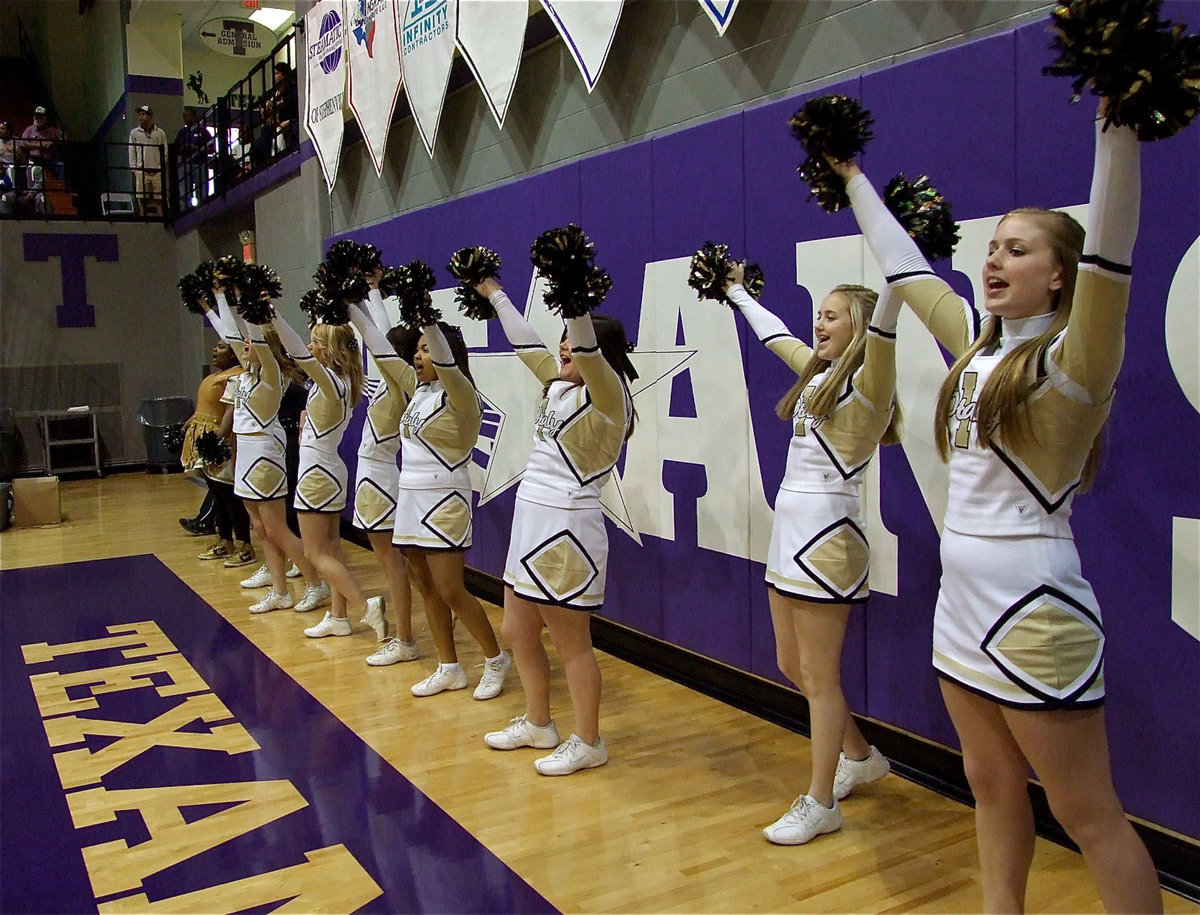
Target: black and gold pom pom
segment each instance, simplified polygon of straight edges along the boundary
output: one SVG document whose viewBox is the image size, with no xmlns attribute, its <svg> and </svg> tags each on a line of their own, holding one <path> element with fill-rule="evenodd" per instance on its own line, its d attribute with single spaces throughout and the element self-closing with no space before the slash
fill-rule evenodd
<svg viewBox="0 0 1200 915">
<path fill-rule="evenodd" d="M 380 249 L 373 245 L 369 244 L 362 244 L 358 246 L 358 267 L 361 272 L 368 275 L 373 273 L 382 266 L 382 253 Z"/>
<path fill-rule="evenodd" d="M 204 314 L 204 309 L 201 303 L 206 302 L 212 295 L 211 288 L 206 286 L 202 280 L 194 274 L 186 274 L 178 281 L 177 286 L 180 292 L 182 302 L 189 312 L 196 314 Z"/>
<path fill-rule="evenodd" d="M 170 454 L 177 455 L 181 454 L 183 448 L 185 435 L 183 423 L 175 423 L 165 428 L 163 432 L 162 442 L 164 447 Z"/>
<path fill-rule="evenodd" d="M 760 266 L 756 263 L 747 263 L 744 268 L 743 279 L 743 286 L 749 295 L 757 300 L 761 297 L 762 293 L 765 288 L 765 276 Z"/>
<path fill-rule="evenodd" d="M 398 296 L 402 287 L 408 282 L 407 275 L 407 266 L 389 267 L 384 268 L 378 285 L 379 291 L 382 297 L 387 298 Z"/>
<path fill-rule="evenodd" d="M 455 289 L 455 300 L 458 308 L 466 317 L 476 320 L 489 320 L 496 317 L 495 309 L 487 299 L 477 293 L 474 287 L 484 280 L 498 277 L 502 261 L 497 253 L 483 246 L 461 248 L 453 254 L 448 265 L 448 270 L 459 282 Z"/>
<path fill-rule="evenodd" d="M 423 261 L 417 260 L 409 263 L 403 270 L 403 279 L 398 288 L 397 293 L 401 323 L 414 328 L 429 326 L 440 321 L 442 316 L 440 310 L 433 306 L 430 294 L 436 284 L 436 277 L 431 267 Z"/>
<path fill-rule="evenodd" d="M 541 233 L 531 246 L 531 260 L 537 270 L 547 281 L 548 287 L 543 295 L 544 302 L 551 311 L 565 319 L 583 316 L 599 306 L 611 288 L 611 278 L 608 273 L 594 265 L 595 248 L 581 228 L 573 223 Z"/>
<path fill-rule="evenodd" d="M 197 455 L 209 465 L 222 465 L 231 458 L 231 450 L 229 444 L 218 432 L 210 429 L 196 436 L 195 445 Z"/>
<path fill-rule="evenodd" d="M 361 253 L 359 245 L 350 239 L 343 239 L 332 244 L 326 252 L 324 263 L 328 271 L 337 276 L 344 276 L 360 270 Z"/>
<path fill-rule="evenodd" d="M 692 256 L 687 282 L 690 287 L 697 291 L 699 300 L 708 299 L 726 302 L 725 285 L 728 280 L 731 265 L 728 254 L 728 245 L 718 244 L 709 240 Z"/>
<path fill-rule="evenodd" d="M 883 196 L 884 203 L 915 242 L 923 255 L 930 261 L 951 256 L 959 240 L 959 226 L 953 219 L 948 201 L 931 185 L 928 176 L 921 176 L 909 183 L 902 172 L 887 184 Z"/>
<path fill-rule="evenodd" d="M 1060 0 L 1050 18 L 1055 32 L 1052 47 L 1060 56 L 1042 71 L 1047 75 L 1072 77 L 1073 101 L 1078 101 L 1085 87 L 1108 101 L 1104 125 L 1129 126 L 1143 142 L 1169 138 L 1184 129 L 1200 112 L 1200 35 L 1185 35 L 1183 25 L 1160 19 L 1161 0 Z"/>
<path fill-rule="evenodd" d="M 829 95 L 812 99 L 793 114 L 790 123 L 793 134 L 800 143 L 807 156 L 798 168 L 799 176 L 811 187 L 809 199 L 815 198 L 820 206 L 829 213 L 850 205 L 841 178 L 827 165 L 826 156 L 838 161 L 848 161 L 859 155 L 873 136 L 871 128 L 874 119 L 857 100 L 842 95 Z"/>
<path fill-rule="evenodd" d="M 229 292 L 231 286 L 240 283 L 245 264 L 240 258 L 230 255 L 221 256 L 215 263 L 213 270 L 215 277 L 222 288 Z"/>
</svg>

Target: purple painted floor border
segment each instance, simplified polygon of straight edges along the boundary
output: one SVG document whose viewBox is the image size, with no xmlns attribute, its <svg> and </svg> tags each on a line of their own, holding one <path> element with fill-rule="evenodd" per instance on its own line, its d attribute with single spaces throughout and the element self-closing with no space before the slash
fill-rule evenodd
<svg viewBox="0 0 1200 915">
<path fill-rule="evenodd" d="M 367 912 L 555 912 L 549 903 L 347 728 L 152 555 L 0 572 L 0 873 L 0 912 L 95 912 L 98 904 L 144 892 L 149 903 L 306 863 L 305 852 L 342 845 L 381 892 L 357 910 Z M 164 795 L 174 803 L 205 786 L 288 781 L 304 800 L 299 809 L 148 874 L 139 887 L 97 894 L 82 849 L 121 839 L 133 848 L 153 838 L 139 810 L 118 809 L 112 821 L 74 827 L 67 797 L 78 793 L 186 786 Z M 51 747 L 48 722 L 69 718 L 145 723 L 201 696 L 224 704 L 230 716 L 178 727 L 178 733 L 208 734 L 219 725 L 241 724 L 260 748 L 232 754 L 219 750 L 154 745 L 91 782 L 65 788 L 54 756 L 86 748 L 92 755 L 119 738 L 91 734 Z M 53 676 L 137 664 L 165 667 L 148 675 L 154 685 L 103 692 L 83 683 L 65 686 L 58 695 L 71 700 L 94 698 L 95 709 L 49 709 L 45 692 L 40 707 L 30 677 L 51 674 L 38 682 L 55 685 Z M 106 627 L 152 620 L 171 644 L 153 655 L 126 658 L 119 647 L 58 655 L 49 661 L 27 662 L 21 646 L 66 643 L 112 637 Z M 181 807 L 186 824 L 236 806 L 196 794 L 206 802 Z M 171 695 L 170 661 L 199 675 L 190 686 Z M 249 903 L 245 911 L 269 911 L 286 898 Z M 347 873 L 328 873 L 335 882 Z"/>
</svg>

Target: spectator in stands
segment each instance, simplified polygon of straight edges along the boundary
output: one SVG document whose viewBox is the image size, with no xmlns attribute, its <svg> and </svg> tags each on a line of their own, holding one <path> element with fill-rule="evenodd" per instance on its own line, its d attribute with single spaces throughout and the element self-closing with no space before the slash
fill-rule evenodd
<svg viewBox="0 0 1200 915">
<path fill-rule="evenodd" d="M 0 121 L 0 166 L 4 171 L 8 171 L 16 164 L 18 144 L 12 133 L 10 125 L 7 121 Z"/>
<path fill-rule="evenodd" d="M 251 151 L 251 161 L 253 169 L 261 169 L 280 153 L 295 147 L 298 110 L 295 81 L 291 67 L 285 62 L 277 62 L 274 67 L 274 84 L 259 103 L 260 127 L 253 141 Z"/>
<path fill-rule="evenodd" d="M 163 192 L 162 173 L 165 163 L 167 140 L 165 132 L 154 123 L 152 107 L 144 105 L 137 109 L 139 126 L 132 130 L 129 137 L 129 166 L 133 172 L 135 194 L 140 212 L 144 215 L 163 215 Z"/>
<path fill-rule="evenodd" d="M 185 107 L 183 111 L 183 125 L 177 133 L 174 142 L 178 159 L 180 199 L 183 205 L 193 205 L 198 202 L 192 198 L 198 186 L 201 190 L 200 196 L 204 196 L 204 189 L 207 170 L 207 163 L 212 150 L 212 139 L 205 128 L 197 122 L 195 114 L 191 108 Z"/>
<path fill-rule="evenodd" d="M 59 151 L 57 144 L 65 139 L 65 133 L 61 128 L 49 125 L 47 111 L 44 106 L 39 106 L 34 110 L 33 123 L 22 132 L 20 147 L 30 167 L 42 166 L 47 168 L 59 178 L 63 178 Z"/>
</svg>

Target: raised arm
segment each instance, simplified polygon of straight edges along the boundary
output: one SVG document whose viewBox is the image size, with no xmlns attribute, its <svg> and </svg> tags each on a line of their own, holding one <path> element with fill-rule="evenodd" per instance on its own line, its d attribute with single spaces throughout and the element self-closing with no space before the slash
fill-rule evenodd
<svg viewBox="0 0 1200 915">
<path fill-rule="evenodd" d="M 422 328 L 429 354 L 438 377 L 444 386 L 451 405 L 456 412 L 465 416 L 476 417 L 482 413 L 477 392 L 471 382 L 457 365 L 452 351 L 440 327 L 436 323 Z"/>
<path fill-rule="evenodd" d="M 417 383 L 414 369 L 397 354 L 381 329 L 363 309 L 353 307 L 350 311 L 351 321 L 360 334 L 367 349 L 392 393 L 405 404 L 411 399 Z"/>
<path fill-rule="evenodd" d="M 566 319 L 567 337 L 571 352 L 571 358 L 577 367 L 593 403 L 599 413 L 614 424 L 624 425 L 627 419 L 625 408 L 625 391 L 620 376 L 603 355 L 598 343 L 590 315 L 586 314 L 580 317 Z"/>
<path fill-rule="evenodd" d="M 970 346 L 979 331 L 975 310 L 952 290 L 946 282 L 936 275 L 911 238 L 887 208 L 865 175 L 852 163 L 835 163 L 835 170 L 846 179 L 846 189 L 862 233 L 887 281 L 933 334 L 940 344 L 956 358 Z"/>
<path fill-rule="evenodd" d="M 261 364 L 260 377 L 269 387 L 282 391 L 281 370 L 275 355 L 266 341 L 261 325 L 248 324 L 247 327 L 249 340 Z"/>
<path fill-rule="evenodd" d="M 888 284 L 880 294 L 872 315 L 865 344 L 863 365 L 856 372 L 853 382 L 854 388 L 880 412 L 890 410 L 894 399 L 896 376 L 895 360 L 896 340 L 896 328 L 901 299 L 895 292 L 892 286 Z"/>
<path fill-rule="evenodd" d="M 788 365 L 790 369 L 798 375 L 802 373 L 813 355 L 812 349 L 792 334 L 782 320 L 761 305 L 742 286 L 743 268 L 741 263 L 733 266 L 731 275 L 732 283 L 726 288 L 726 293 L 736 310 L 741 313 L 759 340 Z"/>
<path fill-rule="evenodd" d="M 309 351 L 302 339 L 285 320 L 277 314 L 272 319 L 271 324 L 276 330 L 284 349 L 296 362 L 298 366 L 318 387 L 325 396 L 333 401 L 339 399 L 340 394 L 331 374 Z"/>
<path fill-rule="evenodd" d="M 242 346 L 246 338 L 239 326 L 223 292 L 218 291 L 215 293 L 218 309 L 210 309 L 205 302 L 201 301 L 201 306 L 209 323 L 231 349 L 241 365 L 245 368 L 245 362 L 242 353 Z"/>
<path fill-rule="evenodd" d="M 499 285 L 494 279 L 487 279 L 476 286 L 476 291 L 487 298 L 494 308 L 506 337 L 519 357 L 541 383 L 546 384 L 558 377 L 557 361 L 532 327 L 518 311 Z"/>
<path fill-rule="evenodd" d="M 1050 357 L 1067 376 L 1085 390 L 1092 403 L 1102 403 L 1110 396 L 1124 353 L 1125 320 L 1128 306 L 1132 253 L 1138 227 L 1140 204 L 1140 144 L 1131 128 L 1113 126 L 1103 132 L 1097 120 L 1095 158 L 1084 245 L 1067 329 Z"/>
</svg>

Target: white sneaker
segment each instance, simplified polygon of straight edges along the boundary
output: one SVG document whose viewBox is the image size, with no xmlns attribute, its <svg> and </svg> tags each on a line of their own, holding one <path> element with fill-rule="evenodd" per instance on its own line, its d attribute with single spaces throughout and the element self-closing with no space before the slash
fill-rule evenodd
<svg viewBox="0 0 1200 915">
<path fill-rule="evenodd" d="M 349 636 L 352 631 L 351 624 L 347 618 L 334 618 L 328 610 L 323 619 L 317 624 L 304 630 L 304 634 L 310 638 L 321 638 L 329 636 Z"/>
<path fill-rule="evenodd" d="M 485 660 L 484 667 L 484 672 L 473 694 L 475 700 L 487 700 L 499 696 L 502 691 L 507 676 L 513 664 L 506 652 L 502 651 L 496 659 Z"/>
<path fill-rule="evenodd" d="M 262 600 L 250 606 L 249 612 L 253 614 L 260 614 L 279 609 L 287 609 L 293 607 L 293 599 L 289 593 L 280 593 L 271 589 Z"/>
<path fill-rule="evenodd" d="M 882 779 L 890 772 L 890 762 L 872 745 L 869 754 L 864 760 L 848 759 L 843 752 L 840 756 L 834 780 L 833 793 L 835 798 L 840 800 L 850 795 L 855 788 Z"/>
<path fill-rule="evenodd" d="M 535 768 L 540 774 L 548 776 L 561 776 L 571 774 L 582 769 L 603 766 L 608 762 L 608 754 L 603 738 L 599 738 L 596 745 L 589 745 L 574 733 L 567 740 L 558 746 L 555 752 L 534 762 Z"/>
<path fill-rule="evenodd" d="M 327 584 L 323 583 L 316 586 L 307 586 L 301 599 L 294 607 L 295 612 L 308 612 L 315 609 L 322 603 L 330 598 L 331 592 Z"/>
<path fill-rule="evenodd" d="M 388 623 L 385 616 L 385 605 L 383 596 L 377 596 L 367 599 L 365 612 L 361 621 L 374 629 L 379 641 L 383 642 L 387 640 Z"/>
<path fill-rule="evenodd" d="M 255 589 L 270 586 L 272 582 L 270 574 L 265 564 L 264 564 L 252 575 L 240 582 L 241 587 L 247 589 Z"/>
<path fill-rule="evenodd" d="M 464 689 L 468 684 L 466 674 L 458 664 L 448 669 L 445 665 L 439 664 L 438 668 L 427 678 L 411 687 L 412 695 L 419 697 L 428 697 L 444 691 L 452 691 Z"/>
<path fill-rule="evenodd" d="M 820 835 L 835 832 L 841 828 L 843 819 L 838 802 L 834 799 L 832 808 L 826 808 L 809 795 L 802 795 L 795 800 L 788 812 L 778 820 L 763 829 L 764 838 L 777 845 L 802 845 Z"/>
<path fill-rule="evenodd" d="M 302 573 L 298 566 L 294 562 L 285 574 L 287 578 L 292 579 L 301 577 Z"/>
<path fill-rule="evenodd" d="M 406 642 L 396 638 L 391 638 L 375 652 L 366 658 L 366 663 L 371 666 L 387 666 L 401 662 L 416 660 L 419 656 L 416 640 Z"/>
<path fill-rule="evenodd" d="M 500 731 L 486 733 L 483 738 L 489 747 L 499 750 L 511 750 L 523 747 L 530 747 L 542 749 L 557 747 L 560 741 L 556 726 L 553 720 L 546 726 L 537 726 L 527 721 L 527 716 L 523 715 L 512 719 L 508 726 Z"/>
</svg>

